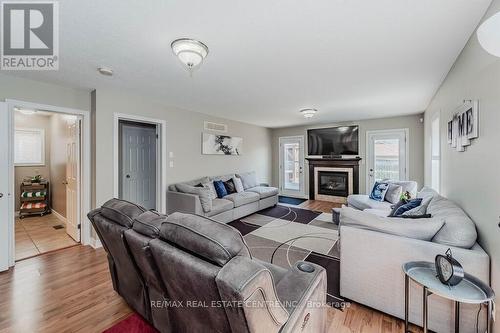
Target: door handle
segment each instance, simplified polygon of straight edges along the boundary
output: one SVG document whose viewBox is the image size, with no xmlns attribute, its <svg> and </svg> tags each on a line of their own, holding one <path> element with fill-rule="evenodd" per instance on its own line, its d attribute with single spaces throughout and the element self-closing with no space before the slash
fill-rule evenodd
<svg viewBox="0 0 500 333">
<path fill-rule="evenodd" d="M 131 177 L 128 173 L 126 176 L 127 179 L 130 179 Z"/>
<path fill-rule="evenodd" d="M 4 197 L 3 196 L 3 193 L 0 193 L 0 198 Z"/>
<path fill-rule="evenodd" d="M 62 184 L 67 185 L 69 183 L 66 181 L 62 181 Z"/>
</svg>

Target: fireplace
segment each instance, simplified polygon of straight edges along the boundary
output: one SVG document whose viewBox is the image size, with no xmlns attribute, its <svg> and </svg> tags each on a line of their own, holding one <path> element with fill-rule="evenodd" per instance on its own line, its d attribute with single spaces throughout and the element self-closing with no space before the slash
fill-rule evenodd
<svg viewBox="0 0 500 333">
<path fill-rule="evenodd" d="M 309 165 L 309 199 L 314 200 L 328 201 L 343 204 L 347 203 L 347 197 L 352 194 L 359 194 L 359 167 L 360 157 L 354 158 L 307 158 Z"/>
<path fill-rule="evenodd" d="M 349 172 L 329 171 L 319 171 L 318 176 L 317 193 L 322 195 L 326 195 L 340 197 L 347 197 L 349 194 Z"/>
</svg>

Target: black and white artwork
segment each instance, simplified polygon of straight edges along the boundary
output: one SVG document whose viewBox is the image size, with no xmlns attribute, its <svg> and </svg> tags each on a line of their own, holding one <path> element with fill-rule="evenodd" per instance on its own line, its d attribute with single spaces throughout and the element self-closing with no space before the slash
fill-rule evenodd
<svg viewBox="0 0 500 333">
<path fill-rule="evenodd" d="M 465 151 L 465 147 L 471 145 L 471 140 L 477 138 L 479 135 L 479 126 L 478 111 L 479 103 L 476 99 L 472 101 L 465 101 L 463 105 L 456 110 L 452 119 L 447 123 L 447 141 L 450 146 L 460 152 Z"/>
<path fill-rule="evenodd" d="M 234 137 L 225 135 L 219 135 L 208 133 L 203 133 L 202 153 L 205 154 L 228 155 L 242 155 L 242 138 L 238 137 Z"/>
</svg>

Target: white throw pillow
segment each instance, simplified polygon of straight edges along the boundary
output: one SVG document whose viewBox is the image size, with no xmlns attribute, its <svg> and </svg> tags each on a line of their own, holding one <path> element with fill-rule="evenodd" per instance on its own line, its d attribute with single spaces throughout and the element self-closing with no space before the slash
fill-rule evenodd
<svg viewBox="0 0 500 333">
<path fill-rule="evenodd" d="M 212 200 L 217 198 L 217 195 L 213 182 L 209 181 L 211 182 L 204 183 L 201 185 L 205 188 L 209 189 L 210 193 L 210 197 Z"/>
<path fill-rule="evenodd" d="M 389 183 L 388 188 L 385 195 L 385 201 L 395 204 L 399 202 L 403 189 L 404 188 L 400 185 Z"/>
<path fill-rule="evenodd" d="M 239 193 L 244 192 L 244 189 L 243 184 L 240 178 L 236 177 L 233 177 L 232 179 L 235 186 L 235 188 L 238 194 Z"/>
</svg>

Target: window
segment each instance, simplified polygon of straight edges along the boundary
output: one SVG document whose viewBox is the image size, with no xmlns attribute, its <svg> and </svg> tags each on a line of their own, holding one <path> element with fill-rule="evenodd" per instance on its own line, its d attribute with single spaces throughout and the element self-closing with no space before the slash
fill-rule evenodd
<svg viewBox="0 0 500 333">
<path fill-rule="evenodd" d="M 435 191 L 440 192 L 440 119 L 439 115 L 432 120 L 431 129 L 431 186 Z"/>
<path fill-rule="evenodd" d="M 17 128 L 15 131 L 15 138 L 14 161 L 15 165 L 21 166 L 40 165 L 44 165 L 45 161 L 44 159 L 45 155 L 45 137 L 43 129 L 37 129 Z"/>
</svg>

